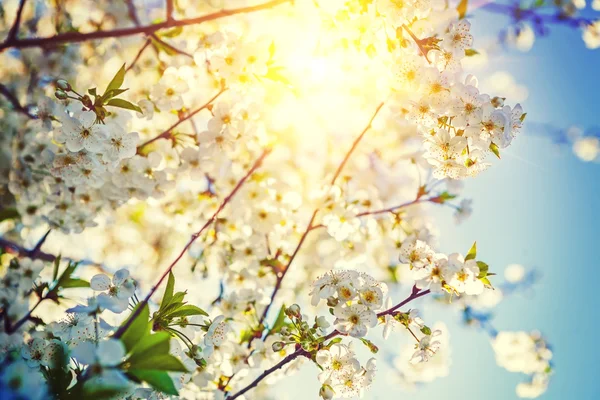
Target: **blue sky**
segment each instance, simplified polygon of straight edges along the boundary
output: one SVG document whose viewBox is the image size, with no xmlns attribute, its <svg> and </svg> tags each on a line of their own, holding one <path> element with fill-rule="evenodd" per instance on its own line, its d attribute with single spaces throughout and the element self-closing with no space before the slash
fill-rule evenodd
<svg viewBox="0 0 600 400">
<path fill-rule="evenodd" d="M 582 162 L 573 155 L 570 148 L 557 149 L 550 138 L 527 134 L 527 123 L 524 132 L 492 168 L 466 184 L 464 195 L 473 199 L 475 210 L 469 221 L 456 227 L 448 210 L 437 209 L 441 225 L 441 251 L 467 251 L 474 240 L 478 241 L 478 255 L 489 264 L 491 269 L 501 272 L 508 264 L 518 263 L 541 272 L 542 278 L 533 291 L 508 298 L 497 309 L 494 324 L 498 330 L 540 330 L 553 347 L 555 370 L 549 389 L 541 398 L 560 400 L 571 398 L 583 400 L 600 399 L 597 361 L 600 357 L 594 334 L 600 327 L 597 317 L 599 306 L 597 280 L 600 210 L 597 205 L 600 194 L 600 164 Z M 522 104 L 528 113 L 527 120 L 566 127 L 576 123 L 584 127 L 599 126 L 600 52 L 586 49 L 579 30 L 553 26 L 549 36 L 537 39 L 532 50 L 526 54 L 510 50 L 491 60 L 487 72 L 506 70 L 529 89 L 529 98 Z M 414 400 L 447 398 L 469 400 L 516 399 L 515 386 L 526 377 L 503 370 L 496 365 L 488 337 L 483 332 L 460 326 L 459 316 L 444 310 L 431 309 L 426 314 L 427 320 L 444 320 L 451 331 L 452 363 L 450 375 L 409 394 L 385 381 L 386 368 L 380 363 L 381 376 L 364 398 L 385 399 L 407 396 Z M 307 391 L 319 390 L 314 382 L 317 371 L 309 370 L 280 384 L 288 399 L 313 398 Z M 472 20 L 476 40 L 499 31 L 509 20 L 479 11 Z"/>
</svg>

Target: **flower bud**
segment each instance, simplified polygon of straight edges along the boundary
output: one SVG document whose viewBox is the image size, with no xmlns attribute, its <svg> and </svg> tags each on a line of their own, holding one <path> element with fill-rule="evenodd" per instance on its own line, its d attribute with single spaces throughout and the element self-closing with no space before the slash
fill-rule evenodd
<svg viewBox="0 0 600 400">
<path fill-rule="evenodd" d="M 278 352 L 282 350 L 285 346 L 285 345 L 283 342 L 279 341 L 278 342 L 274 342 L 272 345 L 272 349 L 274 352 Z"/>
<path fill-rule="evenodd" d="M 328 307 L 336 307 L 340 300 L 332 296 L 327 298 L 327 303 Z"/>
<path fill-rule="evenodd" d="M 326 400 L 330 400 L 334 398 L 335 393 L 331 387 L 332 386 L 326 385 L 322 385 L 319 391 L 319 395 L 322 399 Z"/>
<path fill-rule="evenodd" d="M 13 269 L 17 270 L 21 267 L 20 266 L 18 259 L 16 257 L 11 259 L 9 265 L 9 269 Z"/>
<path fill-rule="evenodd" d="M 56 81 L 56 86 L 63 91 L 71 91 L 72 87 L 71 86 L 67 81 L 63 79 L 60 79 Z"/>
<path fill-rule="evenodd" d="M 287 308 L 286 312 L 290 318 L 291 317 L 301 318 L 301 311 L 300 307 L 296 304 L 294 304 Z"/>
<path fill-rule="evenodd" d="M 321 316 L 316 319 L 316 325 L 318 328 L 325 329 L 329 327 L 330 325 L 325 316 Z"/>
<path fill-rule="evenodd" d="M 504 106 L 504 102 L 505 98 L 499 97 L 496 96 L 491 99 L 491 103 L 494 107 L 499 108 Z"/>
<path fill-rule="evenodd" d="M 68 96 L 67 95 L 65 92 L 59 89 L 55 91 L 55 97 L 60 100 L 66 100 Z"/>
</svg>

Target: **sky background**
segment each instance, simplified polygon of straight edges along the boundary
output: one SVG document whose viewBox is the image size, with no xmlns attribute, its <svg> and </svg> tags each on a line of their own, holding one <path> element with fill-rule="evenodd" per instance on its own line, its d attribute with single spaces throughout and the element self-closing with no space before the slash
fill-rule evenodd
<svg viewBox="0 0 600 400">
<path fill-rule="evenodd" d="M 490 264 L 490 270 L 501 272 L 508 264 L 517 263 L 539 271 L 543 276 L 533 291 L 505 299 L 497 309 L 493 324 L 497 330 L 540 330 L 553 347 L 555 372 L 548 391 L 540 398 L 550 400 L 578 399 L 585 400 L 600 399 L 599 359 L 600 351 L 595 339 L 600 323 L 597 318 L 600 305 L 597 282 L 600 209 L 597 205 L 600 192 L 600 163 L 582 163 L 566 145 L 559 149 L 550 138 L 527 132 L 527 122 L 550 123 L 561 128 L 576 124 L 583 127 L 600 126 L 600 50 L 593 51 L 586 49 L 579 30 L 552 26 L 550 36 L 536 39 L 533 49 L 527 53 L 509 50 L 491 58 L 486 68 L 476 72 L 480 77 L 498 71 L 508 71 L 518 84 L 525 85 L 529 94 L 523 105 L 528 114 L 523 135 L 517 138 L 511 147 L 503 151 L 503 160 L 475 179 L 467 181 L 463 195 L 474 199 L 474 212 L 470 219 L 460 226 L 455 226 L 450 210 L 437 208 L 441 228 L 440 244 L 442 252 L 467 251 L 474 240 L 478 240 L 478 256 Z M 449 375 L 409 393 L 385 380 L 389 368 L 382 362 L 378 363 L 379 375 L 365 399 L 386 399 L 408 397 L 412 400 L 438 399 L 487 400 L 516 398 L 515 388 L 526 376 L 507 371 L 497 366 L 487 335 L 479 330 L 462 326 L 459 316 L 444 308 L 431 307 L 424 315 L 427 322 L 441 320 L 449 326 L 452 364 Z M 286 393 L 281 398 L 294 399 L 317 398 L 316 368 L 304 368 L 301 373 L 284 381 L 275 393 Z M 471 19 L 475 40 L 475 49 L 503 27 L 508 19 L 480 11 Z M 378 344 L 382 342 L 379 330 L 371 336 Z M 405 343 L 403 335 L 396 354 Z"/>
</svg>

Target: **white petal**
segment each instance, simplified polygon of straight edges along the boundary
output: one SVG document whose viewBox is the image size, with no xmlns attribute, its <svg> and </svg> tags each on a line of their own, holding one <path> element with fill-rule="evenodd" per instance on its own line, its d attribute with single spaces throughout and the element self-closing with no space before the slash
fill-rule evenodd
<svg viewBox="0 0 600 400">
<path fill-rule="evenodd" d="M 100 274 L 93 276 L 90 282 L 90 286 L 93 290 L 98 291 L 104 291 L 109 289 L 110 285 L 110 280 L 107 275 L 101 274 Z"/>
<path fill-rule="evenodd" d="M 121 269 L 116 272 L 115 273 L 113 277 L 113 284 L 116 286 L 120 286 L 129 276 L 129 271 L 126 269 Z"/>
<path fill-rule="evenodd" d="M 79 344 L 72 349 L 71 353 L 71 357 L 75 358 L 79 362 L 87 365 L 94 364 L 96 360 L 95 357 L 95 353 L 96 349 L 94 343 L 86 341 Z"/>
<path fill-rule="evenodd" d="M 78 118 L 82 125 L 87 128 L 91 127 L 94 123 L 96 119 L 97 118 L 95 113 L 91 111 L 84 111 L 79 114 Z"/>
<path fill-rule="evenodd" d="M 120 340 L 114 339 L 108 339 L 108 340 L 99 342 L 98 347 L 98 358 L 101 364 L 105 366 L 114 366 L 118 364 L 122 361 L 125 356 L 126 352 L 125 348 L 123 344 Z"/>
</svg>

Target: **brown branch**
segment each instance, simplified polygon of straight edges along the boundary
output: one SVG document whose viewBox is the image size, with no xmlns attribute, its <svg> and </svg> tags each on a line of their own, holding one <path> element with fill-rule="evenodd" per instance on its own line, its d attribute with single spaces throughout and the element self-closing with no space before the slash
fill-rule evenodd
<svg viewBox="0 0 600 400">
<path fill-rule="evenodd" d="M 19 256 L 24 257 L 29 257 L 29 258 L 52 262 L 56 259 L 56 256 L 48 253 L 43 252 L 39 249 L 35 252 L 31 251 L 16 243 L 4 238 L 0 237 L 0 247 L 5 251 L 11 250 Z"/>
<path fill-rule="evenodd" d="M 146 26 L 138 26 L 127 28 L 121 28 L 105 31 L 97 31 L 88 33 L 70 32 L 55 35 L 47 37 L 19 39 L 15 37 L 6 39 L 0 46 L 0 52 L 9 48 L 16 48 L 20 49 L 24 48 L 35 47 L 51 48 L 66 43 L 75 43 L 99 39 L 124 37 L 139 34 L 143 34 L 150 35 L 162 29 L 201 24 L 201 23 L 239 14 L 249 13 L 269 9 L 279 5 L 292 2 L 292 0 L 271 0 L 262 4 L 232 9 L 224 9 L 213 13 L 198 17 L 180 20 L 170 20 Z"/>
<path fill-rule="evenodd" d="M 555 14 L 548 14 L 539 12 L 534 9 L 521 8 L 518 3 L 513 5 L 490 2 L 478 8 L 485 11 L 500 14 L 504 14 L 512 18 L 516 22 L 524 20 L 528 20 L 536 24 L 561 24 L 571 27 L 578 28 L 584 25 L 589 25 L 593 23 L 592 18 L 578 17 L 566 14 L 557 7 L 557 10 Z"/>
<path fill-rule="evenodd" d="M 231 200 L 247 180 L 261 165 L 266 156 L 270 153 L 271 149 L 265 149 L 258 159 L 254 163 L 250 169 L 238 182 L 231 192 L 224 199 L 218 208 L 202 227 L 197 232 L 193 234 L 188 242 L 179 254 L 164 272 L 145 298 L 139 303 L 135 310 L 125 323 L 115 332 L 114 337 L 117 338 L 121 337 L 131 324 L 141 312 L 144 307 L 150 300 L 152 296 L 180 260 L 186 253 L 191 246 L 200 236 L 216 219 L 220 213 Z"/>
<path fill-rule="evenodd" d="M 22 15 L 26 0 L 21 0 L 19 4 L 14 22 L 7 36 L 6 41 L 11 41 L 16 39 L 21 22 Z"/>
<path fill-rule="evenodd" d="M 385 103 L 381 102 L 378 106 L 372 116 L 368 123 L 365 127 L 361 133 L 354 141 L 351 147 L 338 167 L 331 181 L 331 185 L 334 185 L 336 181 L 348 160 L 353 152 L 368 130 L 372 127 L 372 123 Z"/>
<path fill-rule="evenodd" d="M 173 20 L 174 16 L 173 15 L 174 11 L 174 7 L 173 0 L 166 0 L 166 17 L 167 21 L 169 21 Z"/>
<path fill-rule="evenodd" d="M 313 228 L 313 223 L 318 212 L 318 208 L 313 211 L 311 218 L 294 251 L 281 275 L 277 279 L 276 284 L 270 298 L 270 303 L 265 308 L 259 320 L 259 325 L 263 323 L 267 315 L 270 308 L 274 301 L 275 297 L 281 286 L 282 282 L 291 266 L 291 265 L 303 244 L 308 234 Z M 331 186 L 333 186 L 351 155 L 367 132 L 370 129 L 375 118 L 383 107 L 384 103 L 380 103 L 371 117 L 368 123 L 363 130 L 355 140 L 338 167 L 330 183 Z"/>
<path fill-rule="evenodd" d="M 0 92 L 8 101 L 12 106 L 14 110 L 25 115 L 31 119 L 36 119 L 37 117 L 29 112 L 28 108 L 21 105 L 19 101 L 13 93 L 4 85 L 0 83 Z"/>
<path fill-rule="evenodd" d="M 228 89 L 223 88 L 214 96 L 204 104 L 190 113 L 184 117 L 180 119 L 174 124 L 154 138 L 148 140 L 137 147 L 137 153 L 140 154 L 143 148 L 158 140 L 162 138 L 169 138 L 172 130 L 174 129 L 182 123 L 188 120 L 201 111 L 205 109 L 223 93 Z"/>
<path fill-rule="evenodd" d="M 266 370 L 251 383 L 231 396 L 226 395 L 226 400 L 233 400 L 254 388 L 265 378 L 269 375 L 300 356 L 304 356 L 310 359 L 310 353 L 301 348 L 286 357 L 277 364 L 271 368 Z M 405 305 L 418 298 L 426 295 L 430 293 L 430 290 L 421 291 L 415 286 L 413 286 L 411 295 L 401 302 L 389 309 L 377 314 L 378 318 L 389 314 L 393 314 L 396 310 Z M 337 330 L 334 330 L 327 335 L 321 342 L 323 343 L 328 340 L 340 335 L 347 335 Z"/>
<path fill-rule="evenodd" d="M 301 356 L 310 357 L 311 354 L 300 348 L 293 353 L 287 356 L 282 360 L 274 366 L 266 370 L 260 375 L 251 383 L 239 391 L 234 394 L 230 396 L 225 395 L 227 400 L 233 400 L 241 396 L 245 393 L 254 388 L 265 378 L 272 373 L 281 368 L 292 361 Z"/>
<path fill-rule="evenodd" d="M 151 44 L 151 39 L 147 39 L 144 44 L 140 49 L 136 55 L 136 56 L 129 66 L 127 67 L 126 72 L 130 71 L 135 65 L 140 58 L 145 49 Z"/>
</svg>

